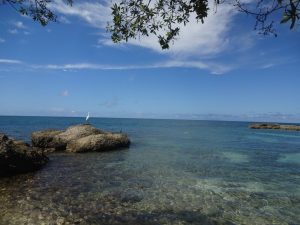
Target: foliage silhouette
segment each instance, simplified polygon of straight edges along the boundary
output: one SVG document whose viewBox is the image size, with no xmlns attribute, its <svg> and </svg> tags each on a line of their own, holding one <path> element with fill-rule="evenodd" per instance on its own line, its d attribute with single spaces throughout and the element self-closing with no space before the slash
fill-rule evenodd
<svg viewBox="0 0 300 225">
<path fill-rule="evenodd" d="M 111 8 L 112 12 L 113 20 L 108 24 L 107 29 L 111 33 L 111 37 L 114 42 L 128 41 L 130 39 L 134 39 L 141 36 L 155 35 L 163 50 L 170 48 L 170 42 L 174 41 L 180 32 L 180 24 L 187 25 L 193 16 L 199 22 L 204 23 L 210 9 L 208 0 L 121 0 L 113 4 Z M 300 17 L 300 0 L 254 0 L 250 1 L 240 0 L 214 0 L 215 10 L 218 5 L 227 3 L 232 5 L 239 11 L 248 15 L 253 16 L 255 20 L 255 24 L 254 28 L 261 34 L 266 35 L 272 34 L 277 37 L 277 35 L 274 25 L 279 20 L 273 18 L 280 14 L 282 18 L 279 23 L 290 23 L 290 29 L 294 29 Z M 51 22 L 56 21 L 57 17 L 51 10 L 50 4 L 55 0 L 2 0 L 2 4 L 8 4 L 22 14 L 30 16 L 44 26 Z M 64 0 L 65 3 L 71 6 L 75 0 Z M 216 12 L 213 16 L 219 16 Z"/>
</svg>

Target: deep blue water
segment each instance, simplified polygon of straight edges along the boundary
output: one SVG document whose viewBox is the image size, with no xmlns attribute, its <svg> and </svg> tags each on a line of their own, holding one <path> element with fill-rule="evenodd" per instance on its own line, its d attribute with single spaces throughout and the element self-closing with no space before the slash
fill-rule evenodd
<svg viewBox="0 0 300 225">
<path fill-rule="evenodd" d="M 90 124 L 105 130 L 127 132 L 133 143 L 129 149 L 102 153 L 71 154 L 57 153 L 50 155 L 51 162 L 39 172 L 0 179 L 0 224 L 203 224 L 276 224 L 285 225 L 300 224 L 300 132 L 272 130 L 253 130 L 248 128 L 249 123 L 243 122 L 126 119 L 91 118 Z M 24 117 L 0 117 L 0 131 L 12 137 L 30 142 L 30 132 L 48 128 L 65 128 L 72 125 L 84 122 L 84 118 Z"/>
</svg>

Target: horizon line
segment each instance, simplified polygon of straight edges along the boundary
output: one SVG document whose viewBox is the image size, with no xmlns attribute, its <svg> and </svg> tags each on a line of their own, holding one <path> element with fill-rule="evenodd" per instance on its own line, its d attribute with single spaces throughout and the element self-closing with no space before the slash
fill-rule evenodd
<svg viewBox="0 0 300 225">
<path fill-rule="evenodd" d="M 221 122 L 235 122 L 254 123 L 280 123 L 289 124 L 287 123 L 296 124 L 300 124 L 300 122 L 287 122 L 269 121 L 249 120 L 236 120 L 216 119 L 204 119 L 198 118 L 200 119 L 194 118 L 163 118 L 143 117 L 115 117 L 97 116 L 94 116 L 90 117 L 90 120 L 94 118 L 97 119 L 125 119 L 144 120 L 169 120 L 188 121 L 202 121 Z M 41 117 L 60 118 L 85 118 L 85 116 L 69 116 L 45 115 L 0 115 L 0 117 Z"/>
</svg>

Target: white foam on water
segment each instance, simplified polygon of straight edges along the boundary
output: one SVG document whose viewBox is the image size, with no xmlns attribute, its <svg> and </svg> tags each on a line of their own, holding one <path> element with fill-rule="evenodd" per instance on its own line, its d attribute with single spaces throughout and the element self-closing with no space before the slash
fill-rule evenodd
<svg viewBox="0 0 300 225">
<path fill-rule="evenodd" d="M 251 192 L 251 193 L 256 192 L 264 192 L 265 190 L 264 186 L 261 183 L 257 182 L 228 182 L 221 179 L 202 179 L 200 180 L 199 180 L 195 186 L 195 187 L 200 189 L 210 191 L 219 194 L 224 194 L 228 191 L 235 189 L 242 191 Z"/>
<path fill-rule="evenodd" d="M 287 154 L 282 154 L 280 158 L 277 161 L 281 163 L 293 163 L 300 164 L 300 153 L 291 153 Z"/>
<path fill-rule="evenodd" d="M 223 152 L 224 157 L 225 157 L 233 163 L 245 163 L 249 162 L 249 159 L 247 155 L 239 153 L 233 152 Z"/>
</svg>

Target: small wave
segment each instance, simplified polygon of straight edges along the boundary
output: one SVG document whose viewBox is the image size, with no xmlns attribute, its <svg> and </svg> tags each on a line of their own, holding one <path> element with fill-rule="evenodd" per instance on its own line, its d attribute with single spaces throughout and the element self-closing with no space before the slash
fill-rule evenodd
<svg viewBox="0 0 300 225">
<path fill-rule="evenodd" d="M 282 154 L 280 158 L 277 161 L 281 163 L 288 163 L 299 164 L 300 166 L 300 153 L 290 153 L 288 154 Z"/>
</svg>

